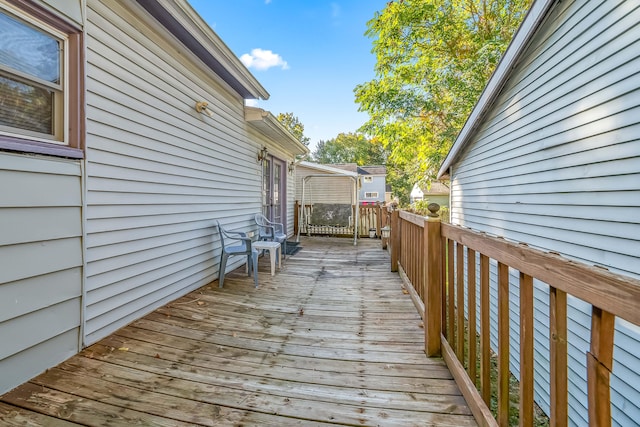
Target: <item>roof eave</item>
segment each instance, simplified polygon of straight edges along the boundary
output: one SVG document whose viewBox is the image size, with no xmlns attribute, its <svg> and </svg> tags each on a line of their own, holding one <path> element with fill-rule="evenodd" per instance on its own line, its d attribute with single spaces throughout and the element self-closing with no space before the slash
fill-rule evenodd
<svg viewBox="0 0 640 427">
<path fill-rule="evenodd" d="M 237 57 L 191 6 L 186 0 L 135 0 L 143 8 L 197 57 L 232 89 L 244 99 L 269 99 L 269 93 L 248 70 Z"/>
<path fill-rule="evenodd" d="M 299 162 L 299 166 L 305 167 L 338 175 L 342 175 L 346 176 L 357 177 L 357 173 L 348 171 L 343 169 L 336 168 L 328 165 L 321 164 L 305 161 Z"/>
<path fill-rule="evenodd" d="M 556 0 L 535 0 L 517 31 L 484 89 L 479 99 L 442 164 L 437 175 L 438 179 L 450 179 L 449 169 L 474 135 L 481 119 L 492 106 L 506 83 L 512 70 L 523 54 L 532 38 L 548 14 L 549 10 Z"/>
<path fill-rule="evenodd" d="M 282 148 L 296 155 L 309 154 L 309 148 L 303 144 L 293 135 L 284 126 L 272 113 L 261 108 L 245 106 L 244 112 L 246 121 L 252 126 L 275 142 L 282 146 Z"/>
</svg>

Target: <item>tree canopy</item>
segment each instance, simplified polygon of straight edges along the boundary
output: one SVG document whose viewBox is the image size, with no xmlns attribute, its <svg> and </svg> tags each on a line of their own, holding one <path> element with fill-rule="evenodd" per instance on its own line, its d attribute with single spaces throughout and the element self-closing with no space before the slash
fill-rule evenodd
<svg viewBox="0 0 640 427">
<path fill-rule="evenodd" d="M 367 139 L 364 135 L 356 133 L 340 133 L 337 137 L 326 141 L 320 140 L 313 152 L 313 158 L 316 162 L 325 164 L 346 163 L 355 163 L 360 166 L 369 165 L 381 165 L 386 163 L 386 153 L 380 141 Z"/>
<path fill-rule="evenodd" d="M 389 152 L 387 170 L 395 170 L 399 180 L 398 185 L 408 185 L 403 191 L 409 191 L 413 184 L 433 177 L 462 127 L 530 5 L 531 0 L 399 0 L 390 2 L 368 22 L 367 36 L 373 39 L 373 52 L 376 56 L 375 78 L 356 87 L 354 91 L 361 111 L 366 111 L 371 119 L 360 129 L 368 135 L 375 135 Z M 399 179 L 408 175 L 415 179 Z M 395 186 L 394 193 L 402 189 Z"/>
<path fill-rule="evenodd" d="M 300 142 L 306 146 L 308 146 L 310 142 L 310 138 L 304 135 L 304 125 L 299 121 L 298 117 L 291 113 L 281 113 L 277 115 L 277 120 L 285 126 Z"/>
</svg>

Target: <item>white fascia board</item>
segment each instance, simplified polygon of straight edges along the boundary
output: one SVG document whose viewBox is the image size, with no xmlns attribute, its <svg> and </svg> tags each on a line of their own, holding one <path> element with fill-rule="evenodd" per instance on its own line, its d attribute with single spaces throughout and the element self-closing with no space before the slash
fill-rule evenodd
<svg viewBox="0 0 640 427">
<path fill-rule="evenodd" d="M 255 107 L 245 106 L 244 110 L 245 120 L 252 126 L 275 143 L 295 155 L 309 154 L 309 149 L 296 138 L 284 126 L 272 113 L 263 109 Z"/>
<path fill-rule="evenodd" d="M 315 163 L 311 162 L 303 161 L 299 163 L 299 166 L 317 170 L 320 171 L 338 175 L 354 177 L 358 177 L 357 173 L 351 172 L 341 169 L 322 164 Z"/>
<path fill-rule="evenodd" d="M 483 91 L 479 99 L 438 171 L 438 179 L 448 179 L 448 170 L 466 145 L 472 138 L 486 112 L 490 109 L 506 83 L 514 67 L 528 46 L 534 35 L 548 14 L 551 7 L 558 0 L 535 0 L 517 31 Z"/>
</svg>

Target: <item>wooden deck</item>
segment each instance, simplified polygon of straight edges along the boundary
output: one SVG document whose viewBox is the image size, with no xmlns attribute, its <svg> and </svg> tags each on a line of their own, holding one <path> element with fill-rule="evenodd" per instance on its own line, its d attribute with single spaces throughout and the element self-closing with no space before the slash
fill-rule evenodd
<svg viewBox="0 0 640 427">
<path fill-rule="evenodd" d="M 448 370 L 441 359 L 427 359 L 424 354 L 424 333 L 421 320 L 409 296 L 403 292 L 398 274 L 389 272 L 389 261 L 378 240 L 362 239 L 356 248 L 349 239 L 311 238 L 301 240 L 302 251 L 286 260 L 281 271 L 270 277 L 267 256 L 260 260 L 259 289 L 254 289 L 252 280 L 240 269 L 226 276 L 224 290 L 215 282 L 172 303 L 135 322 L 0 398 L 0 424 L 57 426 L 82 425 L 119 426 L 146 425 L 175 426 L 317 426 L 340 425 L 369 426 L 459 426 L 477 425 Z"/>
</svg>

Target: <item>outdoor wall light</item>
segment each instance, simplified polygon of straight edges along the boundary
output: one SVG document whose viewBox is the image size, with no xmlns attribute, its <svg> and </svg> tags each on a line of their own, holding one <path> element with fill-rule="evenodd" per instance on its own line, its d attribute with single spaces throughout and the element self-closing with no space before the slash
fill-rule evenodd
<svg viewBox="0 0 640 427">
<path fill-rule="evenodd" d="M 295 162 L 291 161 L 293 162 L 289 162 L 288 166 L 288 170 L 289 174 L 293 174 L 293 173 L 295 170 Z"/>
<path fill-rule="evenodd" d="M 258 163 L 262 162 L 267 158 L 268 152 L 267 147 L 265 146 L 258 152 L 257 159 Z"/>
<path fill-rule="evenodd" d="M 212 118 L 214 116 L 214 112 L 208 108 L 208 103 L 204 101 L 199 101 L 195 103 L 195 108 L 198 113 L 203 113 L 207 115 Z"/>
</svg>

